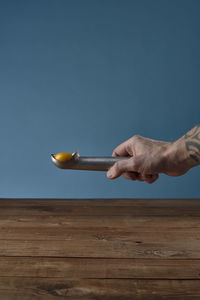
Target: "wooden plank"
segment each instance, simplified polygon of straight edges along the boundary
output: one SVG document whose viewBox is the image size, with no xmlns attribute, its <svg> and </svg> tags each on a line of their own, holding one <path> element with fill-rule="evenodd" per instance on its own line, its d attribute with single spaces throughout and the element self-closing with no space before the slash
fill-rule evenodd
<svg viewBox="0 0 200 300">
<path fill-rule="evenodd" d="M 122 215 L 131 216 L 196 216 L 200 217 L 200 201 L 197 199 L 163 199 L 129 200 L 124 199 L 124 203 L 122 200 L 117 201 L 108 199 L 106 200 L 63 200 L 38 200 L 40 199 L 26 200 L 11 200 L 0 199 L 0 217 L 17 216 L 30 216 L 39 215 L 44 217 L 50 214 L 56 216 L 107 216 L 124 216 Z"/>
<path fill-rule="evenodd" d="M 164 300 L 172 300 L 176 299 L 183 300 L 200 300 L 200 280 L 128 280 L 124 279 L 110 280 L 106 279 L 74 280 L 51 278 L 22 278 L 24 279 L 14 277 L 2 278 L 0 276 L 0 291 L 1 299 L 6 300 L 48 300 L 61 300 L 67 299 L 74 300 L 99 300 L 103 299 L 108 300 Z"/>
<path fill-rule="evenodd" d="M 58 198 L 5 198 L 0 198 L 0 207 L 9 206 L 11 207 L 20 204 L 21 208 L 28 205 L 32 206 L 37 206 L 37 205 L 41 206 L 48 207 L 48 205 L 55 206 L 55 208 L 59 208 L 59 207 L 64 205 L 71 206 L 76 206 L 80 207 L 85 206 L 89 206 L 93 207 L 97 206 L 110 207 L 117 206 L 140 207 L 140 206 L 153 207 L 159 206 L 160 207 L 178 207 L 180 208 L 185 206 L 189 207 L 196 206 L 200 206 L 199 202 L 200 199 L 196 198 L 156 198 L 158 199 L 152 198 L 144 198 L 146 199 L 141 198 L 137 199 L 138 198 L 93 198 L 87 199 L 81 198 L 75 198 L 71 199 L 67 198 L 64 199 Z"/>
<path fill-rule="evenodd" d="M 101 229 L 103 230 L 131 232 L 155 232 L 168 231 L 166 232 L 181 231 L 194 233 L 194 231 L 200 232 L 200 221 L 199 217 L 191 216 L 163 216 L 165 217 L 153 216 L 99 216 L 98 218 L 95 216 L 52 216 L 50 213 L 48 216 L 44 217 L 40 215 L 26 216 L 21 215 L 19 216 L 0 216 L 0 231 L 1 237 L 12 237 L 12 233 L 16 235 L 22 233 L 25 235 L 28 231 L 32 235 L 36 232 L 41 230 L 42 231 L 50 230 L 53 235 L 54 230 L 59 234 L 66 232 L 68 230 L 86 230 L 90 229 L 97 230 Z"/>
<path fill-rule="evenodd" d="M 196 239 L 196 240 L 189 239 L 189 236 L 185 236 L 179 237 L 175 234 L 173 234 L 173 238 L 164 238 L 162 234 L 156 234 L 150 236 L 148 232 L 146 236 L 139 234 L 134 235 L 135 241 L 129 241 L 117 239 L 111 241 L 101 237 L 90 239 L 86 236 L 85 238 L 64 240 L 20 240 L 0 240 L 0 256 L 36 256 L 69 257 L 88 257 L 121 258 L 145 258 L 182 259 L 186 258 L 195 259 L 200 259 L 200 240 Z M 141 241 L 142 243 L 136 243 Z M 146 238 L 146 242 L 142 241 L 145 240 Z"/>
<path fill-rule="evenodd" d="M 79 239 L 79 240 L 90 241 L 102 240 L 110 242 L 118 240 L 122 242 L 130 242 L 143 245 L 157 242 L 157 237 L 159 237 L 161 243 L 169 240 L 173 245 L 174 239 L 185 245 L 189 242 L 198 242 L 200 237 L 200 223 L 199 219 L 191 221 L 189 220 L 180 221 L 183 219 L 176 220 L 164 218 L 155 221 L 141 221 L 141 219 L 129 218 L 129 220 L 120 221 L 120 218 L 106 218 L 100 219 L 99 217 L 97 222 L 94 218 L 91 220 L 70 220 L 66 219 L 61 221 L 55 220 L 51 222 L 40 221 L 34 221 L 26 219 L 26 221 L 12 220 L 0 220 L 0 239 L 17 240 L 52 240 L 56 241 L 65 240 L 71 241 Z M 158 223 L 162 223 L 160 227 Z M 158 234 L 155 236 L 155 231 Z"/>
<path fill-rule="evenodd" d="M 0 277 L 34 277 L 45 278 L 49 277 L 71 279 L 140 279 L 200 279 L 200 260 L 175 260 L 177 261 L 157 259 L 158 260 L 150 259 L 146 260 L 140 259 L 102 259 L 80 258 L 61 258 L 21 257 L 0 257 Z"/>
</svg>

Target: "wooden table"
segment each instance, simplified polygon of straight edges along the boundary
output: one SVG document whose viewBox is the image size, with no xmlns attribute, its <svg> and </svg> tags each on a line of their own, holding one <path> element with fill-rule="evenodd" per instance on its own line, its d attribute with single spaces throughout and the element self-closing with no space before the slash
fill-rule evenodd
<svg viewBox="0 0 200 300">
<path fill-rule="evenodd" d="M 182 299 L 200 299 L 200 199 L 137 199 L 92 199 L 88 200 L 34 199 L 0 199 L 0 300 L 23 300 L 36 299 L 43 300 L 82 299 L 100 300 L 109 299 L 116 300 L 123 299 L 139 300 Z"/>
</svg>

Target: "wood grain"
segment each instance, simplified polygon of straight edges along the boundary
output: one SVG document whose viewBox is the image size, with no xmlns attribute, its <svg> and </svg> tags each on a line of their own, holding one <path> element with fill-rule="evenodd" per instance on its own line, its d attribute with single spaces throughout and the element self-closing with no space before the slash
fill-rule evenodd
<svg viewBox="0 0 200 300">
<path fill-rule="evenodd" d="M 0 199 L 0 300 L 35 299 L 43 300 L 60 299 L 104 299 L 119 300 L 134 299 L 138 300 L 187 299 L 200 299 L 200 199 L 54 199 Z"/>
<path fill-rule="evenodd" d="M 176 299 L 187 300 L 199 300 L 200 298 L 199 280 L 145 280 L 147 279 L 139 280 L 114 279 L 108 280 L 109 279 L 72 280 L 53 278 L 22 278 L 24 279 L 12 277 L 13 278 L 1 278 L 0 283 L 0 295 L 3 300 L 8 300 L 12 299 L 19 300 L 33 300 L 37 299 L 42 300 L 68 299 L 79 300 L 100 300 L 104 299 L 109 300 L 164 300 L 172 300 Z"/>
<path fill-rule="evenodd" d="M 36 277 L 44 278 L 49 277 L 71 279 L 75 279 L 79 278 L 84 279 L 143 279 L 178 279 L 200 279 L 200 260 L 181 260 L 173 261 L 175 260 L 149 259 L 145 260 L 141 259 L 107 259 L 75 258 L 61 258 L 39 257 L 0 257 L 0 271 L 1 277 L 31 277 L 38 278 Z"/>
</svg>

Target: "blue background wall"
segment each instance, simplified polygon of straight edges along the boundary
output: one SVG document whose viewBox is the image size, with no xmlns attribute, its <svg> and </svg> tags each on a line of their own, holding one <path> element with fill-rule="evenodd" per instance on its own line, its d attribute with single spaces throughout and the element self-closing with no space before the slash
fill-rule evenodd
<svg viewBox="0 0 200 300">
<path fill-rule="evenodd" d="M 0 1 L 0 197 L 179 197 L 200 197 L 199 183 L 200 169 L 196 167 L 182 177 L 172 178 L 162 175 L 158 181 L 152 185 L 144 183 L 127 181 L 122 178 L 112 181 L 108 180 L 104 172 L 65 171 L 55 168 L 50 160 L 50 154 L 63 151 L 70 152 L 77 150 L 83 155 L 110 155 L 117 145 L 133 135 L 138 134 L 155 139 L 172 141 L 178 138 L 200 121 L 200 1 L 168 0 L 164 1 L 104 0 L 57 0 L 11 1 Z"/>
</svg>

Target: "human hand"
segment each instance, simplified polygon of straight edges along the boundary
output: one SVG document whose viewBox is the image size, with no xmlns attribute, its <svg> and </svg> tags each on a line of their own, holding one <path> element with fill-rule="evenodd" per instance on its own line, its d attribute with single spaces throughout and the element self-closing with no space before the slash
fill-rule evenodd
<svg viewBox="0 0 200 300">
<path fill-rule="evenodd" d="M 136 135 L 126 141 L 114 149 L 112 156 L 127 156 L 127 160 L 123 160 L 116 163 L 109 169 L 107 173 L 107 177 L 111 179 L 115 179 L 121 175 L 126 179 L 133 180 L 144 181 L 148 183 L 152 183 L 156 181 L 159 177 L 159 173 L 164 173 L 170 176 L 179 176 L 184 174 L 192 167 L 190 158 L 186 150 L 184 141 L 184 137 L 172 143 L 159 141 L 154 140 L 137 135 Z"/>
</svg>

